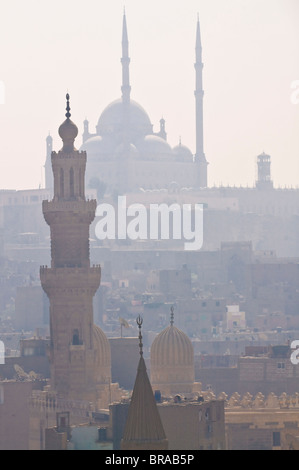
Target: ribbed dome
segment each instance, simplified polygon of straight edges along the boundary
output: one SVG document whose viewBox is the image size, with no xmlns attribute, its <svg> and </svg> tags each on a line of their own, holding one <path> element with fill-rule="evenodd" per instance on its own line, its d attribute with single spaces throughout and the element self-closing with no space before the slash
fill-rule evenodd
<svg viewBox="0 0 299 470">
<path fill-rule="evenodd" d="M 186 334 L 173 325 L 170 325 L 159 334 L 152 343 L 151 350 L 151 367 L 160 366 L 189 366 L 194 364 L 194 353 L 192 343 Z"/>
<path fill-rule="evenodd" d="M 107 337 L 101 328 L 93 324 L 93 336 L 95 355 L 95 376 L 96 382 L 105 383 L 110 376 L 111 378 L 111 353 L 109 341 Z"/>
</svg>

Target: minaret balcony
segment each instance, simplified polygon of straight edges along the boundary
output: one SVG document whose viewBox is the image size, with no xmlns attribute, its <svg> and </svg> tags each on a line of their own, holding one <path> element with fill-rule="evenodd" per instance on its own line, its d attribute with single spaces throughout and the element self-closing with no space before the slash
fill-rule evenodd
<svg viewBox="0 0 299 470">
<path fill-rule="evenodd" d="M 87 293 L 94 295 L 100 284 L 101 278 L 101 269 L 100 265 L 94 265 L 91 267 L 62 267 L 50 268 L 46 266 L 40 266 L 40 278 L 42 286 L 46 293 L 50 294 L 53 289 L 66 292 L 69 295 L 80 295 Z"/>
</svg>

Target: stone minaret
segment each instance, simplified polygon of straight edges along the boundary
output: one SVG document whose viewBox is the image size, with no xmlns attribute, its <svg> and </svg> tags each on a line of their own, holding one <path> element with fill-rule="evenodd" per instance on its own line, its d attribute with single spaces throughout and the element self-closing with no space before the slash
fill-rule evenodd
<svg viewBox="0 0 299 470">
<path fill-rule="evenodd" d="M 101 274 L 100 266 L 90 266 L 89 247 L 89 227 L 94 218 L 97 204 L 96 200 L 86 200 L 84 182 L 87 152 L 75 150 L 74 141 L 78 133 L 78 128 L 70 119 L 69 95 L 67 95 L 66 119 L 59 128 L 59 134 L 63 142 L 62 150 L 51 154 L 52 167 L 54 178 L 54 196 L 52 201 L 43 201 L 42 209 L 45 220 L 50 227 L 51 237 L 51 267 L 41 267 L 40 273 L 41 283 L 50 300 L 50 348 L 49 352 L 51 371 L 51 385 L 60 397 L 98 402 L 103 396 L 104 384 L 111 383 L 111 363 L 109 342 L 102 330 L 93 324 L 93 297 L 100 284 Z"/>
<path fill-rule="evenodd" d="M 196 148 L 195 161 L 198 166 L 198 185 L 201 189 L 207 187 L 207 169 L 208 163 L 205 156 L 204 152 L 203 139 L 203 99 L 204 93 L 203 89 L 202 74 L 203 65 L 202 58 L 202 48 L 201 41 L 200 24 L 199 17 L 197 22 L 196 43 L 196 60 L 195 64 L 196 78 L 195 99 L 196 107 Z"/>
</svg>

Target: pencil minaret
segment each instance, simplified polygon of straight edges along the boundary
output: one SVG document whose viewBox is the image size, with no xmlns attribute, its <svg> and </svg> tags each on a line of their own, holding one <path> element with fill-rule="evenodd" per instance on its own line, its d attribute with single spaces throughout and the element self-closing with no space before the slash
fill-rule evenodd
<svg viewBox="0 0 299 470">
<path fill-rule="evenodd" d="M 203 99 L 204 93 L 203 89 L 202 72 L 203 69 L 202 54 L 201 35 L 199 17 L 197 22 L 196 43 L 196 49 L 195 47 L 196 57 L 195 67 L 196 75 L 195 102 L 196 108 L 196 148 L 195 161 L 198 166 L 198 185 L 201 189 L 207 187 L 207 169 L 208 163 L 205 156 L 204 152 L 203 125 Z"/>
</svg>

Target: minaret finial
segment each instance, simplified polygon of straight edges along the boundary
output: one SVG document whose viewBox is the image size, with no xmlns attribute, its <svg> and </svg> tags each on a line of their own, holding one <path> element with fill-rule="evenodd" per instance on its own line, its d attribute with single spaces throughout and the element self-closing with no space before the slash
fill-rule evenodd
<svg viewBox="0 0 299 470">
<path fill-rule="evenodd" d="M 68 119 L 71 117 L 70 110 L 69 100 L 70 96 L 69 98 L 69 93 L 66 94 L 67 105 L 66 109 L 67 113 L 65 115 L 67 118 Z"/>
<path fill-rule="evenodd" d="M 170 325 L 173 326 L 174 322 L 174 307 L 172 304 L 170 311 L 171 309 L 170 321 Z"/>
<path fill-rule="evenodd" d="M 143 349 L 142 336 L 141 329 L 143 321 L 142 317 L 139 315 L 136 320 L 139 330 L 139 342 L 140 356 L 143 356 Z"/>
</svg>

